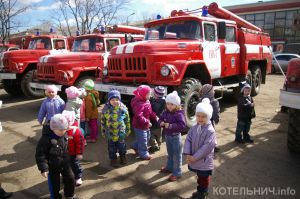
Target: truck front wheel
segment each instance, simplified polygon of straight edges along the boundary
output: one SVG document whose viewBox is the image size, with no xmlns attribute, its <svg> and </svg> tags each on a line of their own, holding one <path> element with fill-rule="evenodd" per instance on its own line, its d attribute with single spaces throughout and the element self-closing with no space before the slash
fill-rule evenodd
<svg viewBox="0 0 300 199">
<path fill-rule="evenodd" d="M 300 153 L 300 110 L 290 108 L 289 110 L 289 114 L 288 131 L 287 144 L 289 151 L 297 153 Z"/>
<path fill-rule="evenodd" d="M 32 82 L 34 77 L 34 70 L 29 70 L 31 71 L 27 71 L 23 76 L 21 80 L 21 88 L 25 96 L 29 97 L 30 98 L 41 98 L 45 96 L 44 91 L 45 90 L 39 89 L 38 89 L 30 87 L 30 82 Z"/>
<path fill-rule="evenodd" d="M 199 90 L 200 92 L 202 85 L 199 80 L 198 80 L 194 78 L 186 78 L 188 79 L 184 79 L 181 85 L 178 90 L 179 96 L 181 96 L 181 98 L 186 119 L 187 125 L 188 127 L 192 127 L 196 122 L 195 111 L 197 105 L 200 101 L 201 99 Z"/>
<path fill-rule="evenodd" d="M 252 79 L 252 83 L 251 87 L 252 85 L 251 95 L 254 96 L 258 95 L 260 91 L 262 79 L 262 74 L 261 70 L 259 66 L 255 66 L 251 69 Z"/>
<path fill-rule="evenodd" d="M 13 80 L 9 79 L 5 79 L 3 80 L 2 81 L 3 88 L 9 95 L 14 96 L 22 96 L 23 94 L 22 89 L 21 91 L 20 81 L 19 79 Z"/>
</svg>

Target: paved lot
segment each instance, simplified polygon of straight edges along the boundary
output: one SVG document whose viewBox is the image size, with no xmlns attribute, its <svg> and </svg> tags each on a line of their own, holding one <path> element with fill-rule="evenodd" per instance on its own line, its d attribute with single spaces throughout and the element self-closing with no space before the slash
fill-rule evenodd
<svg viewBox="0 0 300 199">
<path fill-rule="evenodd" d="M 215 156 L 215 170 L 212 180 L 209 198 L 225 199 L 238 198 L 300 198 L 300 157 L 289 153 L 286 146 L 287 128 L 287 115 L 279 112 L 279 91 L 283 83 L 283 76 L 272 75 L 267 78 L 267 84 L 262 87 L 261 93 L 255 99 L 257 117 L 253 122 L 251 133 L 256 143 L 250 145 L 238 145 L 233 142 L 236 122 L 236 106 L 228 96 L 221 100 L 221 121 L 217 128 L 218 144 L 222 150 Z M 135 158 L 132 150 L 128 150 L 128 165 L 122 168 L 114 169 L 109 166 L 107 145 L 102 138 L 98 143 L 88 145 L 84 157 L 83 165 L 85 169 L 83 186 L 75 190 L 81 199 L 120 198 L 188 198 L 196 187 L 196 180 L 194 174 L 188 171 L 185 162 L 183 166 L 183 177 L 177 182 L 168 182 L 166 176 L 157 172 L 166 160 L 166 149 L 164 144 L 161 151 L 155 154 L 150 162 L 142 161 Z M 34 158 L 36 144 L 41 134 L 41 127 L 37 124 L 36 116 L 42 100 L 28 100 L 21 98 L 12 98 L 0 89 L 0 98 L 3 102 L 3 106 L 0 112 L 0 117 L 4 130 L 0 135 L 0 176 L 4 188 L 15 193 L 13 198 L 22 199 L 47 198 L 48 191 L 46 182 L 37 169 Z M 272 193 L 277 191 L 278 187 L 294 189 L 297 193 L 293 196 L 276 196 Z M 263 195 L 258 197 L 260 186 Z M 251 191 L 255 188 L 256 195 L 251 195 Z M 130 136 L 128 143 L 132 142 L 134 136 Z M 241 192 L 242 195 L 236 196 L 236 191 Z M 244 195 L 249 189 L 248 196 Z M 242 187 L 239 191 L 237 187 Z M 268 188 L 270 192 L 266 192 Z"/>
</svg>

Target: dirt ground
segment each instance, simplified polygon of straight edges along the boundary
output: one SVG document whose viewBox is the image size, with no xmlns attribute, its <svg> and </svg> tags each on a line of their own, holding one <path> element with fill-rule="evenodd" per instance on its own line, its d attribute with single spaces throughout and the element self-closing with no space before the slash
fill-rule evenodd
<svg viewBox="0 0 300 199">
<path fill-rule="evenodd" d="M 283 84 L 283 77 L 278 75 L 269 75 L 267 79 L 267 84 L 262 86 L 261 92 L 255 99 L 257 118 L 253 120 L 251 134 L 256 143 L 245 145 L 238 145 L 233 142 L 236 123 L 236 105 L 228 96 L 220 101 L 222 111 L 221 121 L 217 128 L 218 145 L 222 150 L 215 156 L 215 168 L 210 187 L 209 199 L 252 198 L 300 198 L 300 155 L 294 155 L 288 152 L 286 145 L 288 114 L 278 112 L 279 108 L 279 90 Z M 101 138 L 98 143 L 88 145 L 82 163 L 85 169 L 84 174 L 84 184 L 75 190 L 80 199 L 141 198 L 189 198 L 196 188 L 196 179 L 194 173 L 187 170 L 187 164 L 183 162 L 183 177 L 177 182 L 168 182 L 166 176 L 157 172 L 166 161 L 166 148 L 164 143 L 161 151 L 153 156 L 153 160 L 148 162 L 137 160 L 132 150 L 128 150 L 128 165 L 115 169 L 109 166 L 106 142 Z M 0 120 L 3 126 L 3 131 L 0 135 L 0 177 L 6 190 L 14 192 L 13 198 L 20 199 L 49 198 L 46 180 L 41 176 L 36 166 L 34 157 L 36 144 L 41 134 L 41 129 L 36 119 L 38 110 L 42 100 L 27 100 L 23 98 L 12 98 L 0 89 L 0 100 L 4 101 L 0 114 Z M 279 188 L 292 190 L 290 195 L 283 196 L 276 192 Z M 128 140 L 128 144 L 133 142 L 133 134 Z M 259 189 L 270 191 L 259 193 Z"/>
</svg>

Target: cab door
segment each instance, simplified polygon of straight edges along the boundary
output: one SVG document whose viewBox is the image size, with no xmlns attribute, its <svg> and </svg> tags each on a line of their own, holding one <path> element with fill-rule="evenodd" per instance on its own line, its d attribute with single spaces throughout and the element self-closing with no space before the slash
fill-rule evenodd
<svg viewBox="0 0 300 199">
<path fill-rule="evenodd" d="M 203 33 L 204 37 L 203 46 L 203 58 L 208 70 L 210 73 L 212 79 L 220 78 L 221 74 L 221 61 L 220 46 L 217 40 L 217 28 L 216 23 L 212 22 L 203 22 Z"/>
</svg>

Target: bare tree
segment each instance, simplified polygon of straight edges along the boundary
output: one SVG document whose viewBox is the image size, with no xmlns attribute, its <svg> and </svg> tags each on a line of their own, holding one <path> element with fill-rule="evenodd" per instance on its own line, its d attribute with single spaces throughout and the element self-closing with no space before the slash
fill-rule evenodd
<svg viewBox="0 0 300 199">
<path fill-rule="evenodd" d="M 16 16 L 17 16 L 27 11 L 30 7 L 30 5 L 25 5 L 21 4 L 19 0 L 0 0 L 0 32 L 1 42 L 4 43 L 5 43 L 6 40 L 9 39 L 11 30 L 16 28 L 20 27 L 20 23 L 16 20 Z"/>
</svg>

